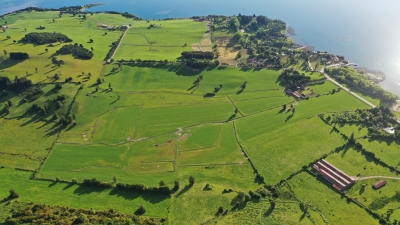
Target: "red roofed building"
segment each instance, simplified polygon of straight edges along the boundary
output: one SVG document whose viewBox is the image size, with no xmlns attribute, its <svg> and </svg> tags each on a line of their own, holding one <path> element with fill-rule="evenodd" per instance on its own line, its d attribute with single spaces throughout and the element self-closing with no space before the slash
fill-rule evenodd
<svg viewBox="0 0 400 225">
<path fill-rule="evenodd" d="M 385 180 L 381 180 L 377 182 L 372 186 L 376 189 L 378 189 L 386 185 L 386 181 Z"/>
<path fill-rule="evenodd" d="M 355 180 L 345 173 L 334 166 L 325 160 L 323 159 L 314 164 L 313 167 L 318 173 L 320 175 L 326 180 L 331 183 L 334 188 L 339 191 L 342 191 L 347 188 L 353 184 Z"/>
</svg>

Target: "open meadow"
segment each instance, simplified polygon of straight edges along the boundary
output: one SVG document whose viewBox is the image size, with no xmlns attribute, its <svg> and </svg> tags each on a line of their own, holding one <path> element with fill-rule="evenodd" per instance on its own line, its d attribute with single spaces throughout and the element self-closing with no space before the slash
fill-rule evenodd
<svg viewBox="0 0 400 225">
<path fill-rule="evenodd" d="M 300 57 L 292 67 L 299 71 L 298 76 L 286 75 L 287 69 L 268 69 L 259 63 L 255 66 L 247 63 L 248 54 L 256 54 L 232 37 L 238 30 L 228 27 L 214 29 L 209 19 L 139 20 L 131 14 L 74 12 L 70 13 L 57 11 L 41 12 L 26 10 L 0 17 L 0 24 L 8 24 L 0 34 L 0 130 L 0 179 L 4 181 L 0 189 L 0 225 L 17 216 L 14 206 L 23 209 L 29 202 L 96 211 L 115 209 L 133 219 L 148 220 L 137 224 L 151 224 L 152 217 L 166 224 L 377 224 L 380 218 L 392 222 L 400 219 L 398 181 L 391 178 L 383 189 L 375 190 L 370 186 L 380 178 L 370 176 L 397 177 L 389 167 L 399 168 L 399 140 L 369 137 L 368 127 L 360 123 L 331 124 L 323 120 L 337 113 L 360 111 L 371 107 L 322 77 L 319 72 L 300 71 L 308 63 Z M 358 180 L 355 184 L 343 193 L 339 193 L 328 183 L 311 172 L 310 164 L 322 157 Z M 184 51 L 209 51 L 214 53 L 207 65 L 198 68 L 189 62 L 177 61 Z M 288 57 L 276 47 L 268 47 L 265 62 L 289 61 Z M 32 32 L 48 41 L 44 43 L 27 43 L 23 38 Z M 245 25 L 245 40 L 266 44 L 255 37 L 256 32 Z M 308 83 L 295 83 L 291 86 L 305 96 L 297 96 L 289 89 L 290 79 L 305 79 Z M 196 53 L 193 62 L 200 63 L 210 53 Z M 15 52 L 28 53 L 27 59 L 11 59 Z M 49 40 L 58 33 L 73 40 Z M 64 47 L 73 49 L 70 53 L 63 55 L 56 52 Z M 358 145 L 375 154 L 375 158 L 354 147 Z M 238 54 L 248 67 L 237 67 Z M 384 216 L 373 218 L 363 207 Z M 20 196 L 14 201 L 11 189 Z M 357 205 L 347 197 L 362 203 Z M 376 104 L 376 99 L 367 97 Z M 354 140 L 349 138 L 354 132 Z"/>
</svg>

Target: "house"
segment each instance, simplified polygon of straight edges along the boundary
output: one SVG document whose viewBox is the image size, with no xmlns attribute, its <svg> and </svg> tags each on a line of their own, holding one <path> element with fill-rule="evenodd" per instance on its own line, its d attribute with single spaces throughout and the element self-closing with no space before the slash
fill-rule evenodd
<svg viewBox="0 0 400 225">
<path fill-rule="evenodd" d="M 386 185 L 386 181 L 385 180 L 381 180 L 377 182 L 373 185 L 374 190 L 375 189 L 378 189 Z"/>
<path fill-rule="evenodd" d="M 296 91 L 295 91 L 291 93 L 296 99 L 301 99 L 304 97 Z"/>
</svg>

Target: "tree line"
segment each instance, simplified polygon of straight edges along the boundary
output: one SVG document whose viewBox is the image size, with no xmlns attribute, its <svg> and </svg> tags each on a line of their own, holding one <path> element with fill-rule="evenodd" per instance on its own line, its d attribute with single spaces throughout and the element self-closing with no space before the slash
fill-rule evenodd
<svg viewBox="0 0 400 225">
<path fill-rule="evenodd" d="M 186 59 L 205 59 L 212 60 L 214 57 L 214 53 L 212 52 L 194 51 L 185 51 L 181 53 L 181 56 Z"/>
<path fill-rule="evenodd" d="M 88 50 L 89 49 L 84 48 L 82 44 L 78 45 L 77 43 L 73 44 L 70 44 L 62 46 L 59 50 L 56 51 L 56 54 L 61 54 L 65 55 L 68 54 L 72 54 L 74 57 L 82 59 L 90 59 L 94 56 L 93 52 Z"/>
<path fill-rule="evenodd" d="M 41 44 L 48 44 L 58 42 L 70 42 L 74 41 L 65 35 L 60 33 L 42 32 L 31 32 L 33 33 L 26 34 L 22 39 L 22 41 L 26 43 Z"/>
<path fill-rule="evenodd" d="M 396 101 L 396 100 L 400 98 L 396 95 L 375 84 L 368 79 L 363 73 L 358 71 L 353 68 L 347 67 L 342 67 L 338 68 L 325 68 L 325 72 L 340 82 L 345 83 L 361 92 L 378 98 L 386 102 L 392 103 Z"/>
</svg>

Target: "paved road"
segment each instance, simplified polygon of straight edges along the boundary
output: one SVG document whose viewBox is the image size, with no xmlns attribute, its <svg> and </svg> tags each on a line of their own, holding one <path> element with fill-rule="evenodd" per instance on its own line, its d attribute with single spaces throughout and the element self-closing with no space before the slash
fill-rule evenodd
<svg viewBox="0 0 400 225">
<path fill-rule="evenodd" d="M 376 106 L 360 96 L 350 90 L 339 83 L 333 79 L 327 74 L 324 72 L 324 68 L 322 68 L 320 72 L 324 75 L 326 79 L 330 81 L 339 87 L 355 97 L 366 104 L 373 108 L 378 107 Z M 329 67 L 336 66 L 340 64 L 333 64 L 335 65 L 326 66 Z"/>
</svg>

